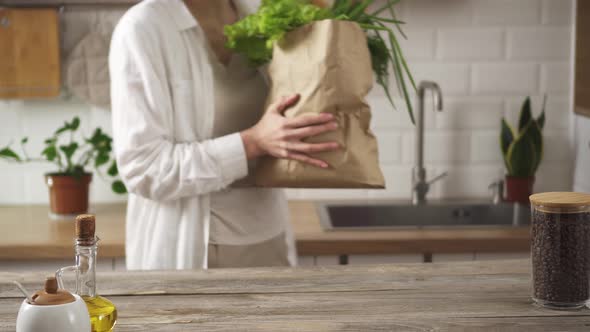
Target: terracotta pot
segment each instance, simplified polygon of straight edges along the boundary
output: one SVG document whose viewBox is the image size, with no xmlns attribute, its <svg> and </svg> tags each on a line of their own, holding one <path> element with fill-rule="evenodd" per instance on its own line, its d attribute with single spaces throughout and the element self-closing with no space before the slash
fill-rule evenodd
<svg viewBox="0 0 590 332">
<path fill-rule="evenodd" d="M 89 185 L 92 179 L 92 174 L 86 173 L 79 177 L 75 177 L 70 175 L 56 174 L 46 174 L 45 176 L 47 185 L 49 189 L 50 205 L 51 212 L 58 215 L 66 215 L 79 214 L 88 212 L 89 200 Z"/>
<path fill-rule="evenodd" d="M 515 202 L 528 205 L 529 203 L 529 197 L 533 192 L 533 188 L 535 180 L 535 176 L 527 177 L 522 177 L 506 176 L 505 180 L 506 186 L 506 196 L 505 200 L 509 202 Z"/>
</svg>

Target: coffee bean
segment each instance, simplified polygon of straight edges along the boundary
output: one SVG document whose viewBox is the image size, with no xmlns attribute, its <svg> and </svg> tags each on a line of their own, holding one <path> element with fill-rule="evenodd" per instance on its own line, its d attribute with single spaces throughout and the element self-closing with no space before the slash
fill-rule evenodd
<svg viewBox="0 0 590 332">
<path fill-rule="evenodd" d="M 549 213 L 534 209 L 532 218 L 531 242 L 531 250 L 533 270 L 533 297 L 538 300 L 560 304 L 580 304 L 590 299 L 590 291 L 589 287 L 590 277 L 590 213 L 586 212 L 580 213 Z"/>
</svg>

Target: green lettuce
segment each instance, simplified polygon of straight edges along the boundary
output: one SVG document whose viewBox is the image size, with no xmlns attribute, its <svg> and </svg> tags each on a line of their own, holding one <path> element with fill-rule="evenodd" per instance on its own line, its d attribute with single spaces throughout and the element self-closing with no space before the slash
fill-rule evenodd
<svg viewBox="0 0 590 332">
<path fill-rule="evenodd" d="M 416 86 L 397 39 L 396 34 L 389 24 L 393 24 L 399 34 L 406 38 L 400 26 L 403 22 L 396 19 L 393 6 L 401 0 L 383 0 L 383 5 L 371 13 L 367 13 L 367 9 L 375 0 L 354 1 L 350 0 L 336 0 L 331 8 L 321 8 L 311 4 L 309 0 L 263 0 L 258 11 L 231 25 L 226 26 L 224 30 L 227 40 L 227 47 L 245 56 L 252 64 L 262 65 L 271 61 L 273 47 L 276 42 L 282 39 L 287 32 L 312 22 L 327 19 L 345 20 L 357 23 L 367 32 L 367 45 L 371 54 L 372 66 L 378 84 L 382 86 L 391 104 L 395 108 L 389 89 L 390 69 L 393 69 L 396 84 L 400 93 L 404 98 L 410 118 L 414 122 L 412 103 L 408 91 L 410 87 L 415 90 Z M 379 16 L 384 12 L 390 13 L 390 17 L 386 18 Z"/>
</svg>

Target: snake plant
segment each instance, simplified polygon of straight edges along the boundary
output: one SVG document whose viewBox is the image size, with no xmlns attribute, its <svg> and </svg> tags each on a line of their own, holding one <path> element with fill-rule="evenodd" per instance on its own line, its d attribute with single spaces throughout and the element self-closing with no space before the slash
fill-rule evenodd
<svg viewBox="0 0 590 332">
<path fill-rule="evenodd" d="M 517 130 L 513 129 L 503 117 L 501 123 L 500 144 L 504 161 L 507 171 L 507 175 L 518 177 L 527 177 L 534 176 L 539 166 L 543 156 L 543 141 L 542 132 L 545 122 L 545 114 L 546 96 L 544 99 L 541 113 L 538 118 L 534 118 L 532 114 L 530 97 L 527 97 L 522 106 L 519 118 L 518 126 Z"/>
</svg>

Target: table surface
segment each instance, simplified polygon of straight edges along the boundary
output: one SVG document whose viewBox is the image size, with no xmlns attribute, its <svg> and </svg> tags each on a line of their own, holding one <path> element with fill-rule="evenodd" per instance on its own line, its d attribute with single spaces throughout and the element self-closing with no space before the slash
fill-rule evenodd
<svg viewBox="0 0 590 332">
<path fill-rule="evenodd" d="M 532 304 L 530 298 L 530 262 L 525 260 L 451 263 L 434 263 L 323 267 L 290 269 L 284 268 L 222 269 L 205 271 L 131 272 L 111 272 L 98 275 L 98 292 L 113 301 L 118 308 L 119 318 L 116 331 L 237 331 L 252 330 L 275 331 L 531 331 L 586 331 L 590 329 L 590 310 L 555 311 L 538 307 Z M 16 316 L 22 298 L 10 282 L 18 279 L 30 291 L 38 289 L 44 276 L 39 274 L 0 273 L 0 331 L 14 331 Z"/>
<path fill-rule="evenodd" d="M 428 253 L 495 252 L 529 251 L 529 228 L 525 227 L 454 228 L 357 231 L 340 230 L 336 231 L 325 231 L 320 225 L 314 202 L 308 201 L 289 201 L 290 217 L 293 226 L 299 254 L 312 256 L 327 255 Z M 0 221 L 2 228 L 0 235 L 0 260 L 13 260 L 69 258 L 73 257 L 73 243 L 74 225 L 72 220 L 61 221 L 49 220 L 47 206 L 35 205 L 26 206 L 0 206 Z M 97 233 L 101 239 L 100 246 L 100 257 L 124 257 L 125 227 L 125 203 L 95 205 L 92 212 L 97 215 Z"/>
</svg>

